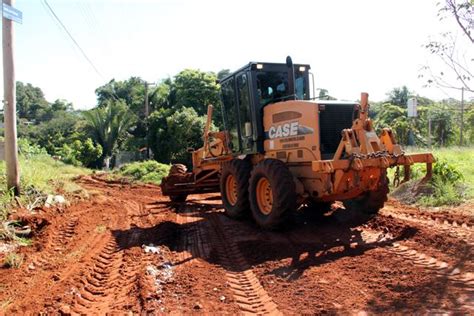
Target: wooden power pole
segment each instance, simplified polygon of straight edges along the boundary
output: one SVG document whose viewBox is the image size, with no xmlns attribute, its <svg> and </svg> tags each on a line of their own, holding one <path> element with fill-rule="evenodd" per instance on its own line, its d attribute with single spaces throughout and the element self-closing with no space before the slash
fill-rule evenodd
<svg viewBox="0 0 474 316">
<path fill-rule="evenodd" d="M 150 150 L 149 145 L 150 147 L 149 134 L 149 124 L 148 119 L 150 112 L 148 91 L 149 85 L 155 85 L 155 83 L 154 82 L 150 83 L 146 81 L 144 82 L 145 92 L 145 110 L 146 130 L 146 158 L 150 160 Z"/>
<path fill-rule="evenodd" d="M 7 187 L 14 190 L 15 195 L 18 195 L 20 191 L 20 177 L 18 159 L 17 132 L 16 117 L 16 95 L 15 76 L 13 40 L 13 20 L 4 17 L 5 13 L 2 18 L 3 26 L 2 34 L 3 36 L 3 67 L 4 89 L 4 115 L 5 155 L 7 179 Z M 14 0 L 3 0 L 3 2 L 11 7 Z"/>
</svg>

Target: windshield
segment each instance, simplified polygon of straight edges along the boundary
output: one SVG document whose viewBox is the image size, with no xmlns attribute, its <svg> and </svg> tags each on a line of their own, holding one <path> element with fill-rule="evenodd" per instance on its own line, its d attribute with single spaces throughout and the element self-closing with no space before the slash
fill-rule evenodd
<svg viewBox="0 0 474 316">
<path fill-rule="evenodd" d="M 284 99 L 294 93 L 289 91 L 288 76 L 288 72 L 265 71 L 257 72 L 257 91 L 259 99 L 259 102 L 261 106 Z M 295 91 L 297 99 L 307 99 L 307 94 L 304 73 L 296 72 L 295 75 Z"/>
</svg>

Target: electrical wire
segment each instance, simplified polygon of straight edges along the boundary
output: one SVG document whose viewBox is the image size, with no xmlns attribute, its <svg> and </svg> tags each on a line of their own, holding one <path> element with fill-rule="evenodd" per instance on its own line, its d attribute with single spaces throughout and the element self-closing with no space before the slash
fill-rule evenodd
<svg viewBox="0 0 474 316">
<path fill-rule="evenodd" d="M 98 75 L 103 79 L 104 79 L 103 75 L 101 73 L 94 64 L 79 44 L 74 38 L 67 28 L 61 20 L 54 11 L 50 5 L 47 1 L 48 0 L 43 0 L 47 7 L 51 12 L 55 19 L 58 21 L 62 28 L 77 47 L 82 54 L 83 56 Z"/>
</svg>

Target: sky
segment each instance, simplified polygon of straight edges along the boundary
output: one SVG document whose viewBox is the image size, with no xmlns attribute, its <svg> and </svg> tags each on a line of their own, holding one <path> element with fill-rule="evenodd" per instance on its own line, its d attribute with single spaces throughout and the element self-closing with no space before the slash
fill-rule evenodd
<svg viewBox="0 0 474 316">
<path fill-rule="evenodd" d="M 454 90 L 441 90 L 435 87 L 424 87 L 426 80 L 419 78 L 421 66 L 428 64 L 437 65 L 423 45 L 441 32 L 459 30 L 453 20 L 439 21 L 436 0 L 379 0 L 339 1 L 220 0 L 46 0 L 88 57 L 97 71 L 88 62 L 48 11 L 44 0 L 16 0 L 14 6 L 23 12 L 23 24 L 15 24 L 15 52 L 16 80 L 41 87 L 47 100 L 65 99 L 73 103 L 75 109 L 90 109 L 96 105 L 95 89 L 113 79 L 124 80 L 132 76 L 138 76 L 150 82 L 156 82 L 175 75 L 183 69 L 190 68 L 217 72 L 222 69 L 236 70 L 250 61 L 283 62 L 289 54 L 295 63 L 310 64 L 315 77 L 315 87 L 328 89 L 330 95 L 346 100 L 357 100 L 362 91 L 369 93 L 371 101 L 383 101 L 391 89 L 404 85 L 416 93 L 433 99 L 460 98 L 459 92 Z"/>
</svg>

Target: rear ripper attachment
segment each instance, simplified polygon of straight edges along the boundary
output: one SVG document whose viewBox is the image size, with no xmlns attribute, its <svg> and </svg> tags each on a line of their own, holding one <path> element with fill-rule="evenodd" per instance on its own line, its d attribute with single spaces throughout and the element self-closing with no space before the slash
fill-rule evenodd
<svg viewBox="0 0 474 316">
<path fill-rule="evenodd" d="M 213 107 L 209 105 L 207 121 L 203 137 L 204 146 L 192 152 L 193 169 L 189 173 L 183 165 L 174 165 L 161 184 L 162 192 L 175 202 L 184 201 L 189 193 L 220 192 L 226 214 L 233 218 L 252 216 L 256 223 L 266 229 L 274 229 L 284 222 L 287 216 L 304 204 L 314 206 L 314 211 L 322 211 L 317 207 L 341 200 L 347 209 L 374 215 L 382 208 L 389 192 L 386 168 L 404 166 L 403 182 L 410 179 L 410 167 L 415 163 L 427 163 L 427 173 L 423 181 L 431 178 L 433 158 L 432 153 L 406 154 L 397 142 L 390 128 L 384 128 L 378 137 L 368 116 L 368 93 L 362 93 L 360 103 L 318 100 L 310 99 L 309 65 L 292 63 L 290 57 L 285 64 L 252 62 L 221 80 L 222 112 L 224 131 L 211 133 L 210 129 Z"/>
<path fill-rule="evenodd" d="M 416 163 L 427 163 L 427 173 L 421 182 L 425 182 L 432 177 L 432 164 L 435 160 L 431 153 L 405 154 L 397 142 L 390 128 L 384 128 L 379 138 L 375 133 L 372 122 L 368 117 L 368 93 L 362 93 L 359 111 L 359 117 L 354 120 L 351 128 L 341 130 L 342 138 L 332 159 L 312 161 L 312 170 L 317 173 L 330 174 L 332 178 L 332 184 L 331 193 L 324 197 L 323 200 L 330 200 L 350 198 L 357 193 L 356 188 L 363 191 L 376 189 L 380 181 L 386 185 L 386 168 L 404 166 L 404 183 L 410 179 L 410 166 Z"/>
<path fill-rule="evenodd" d="M 188 173 L 186 165 L 180 164 L 176 164 L 172 165 L 168 176 L 162 179 L 161 186 L 162 194 L 169 197 L 172 202 L 184 202 L 189 194 L 194 194 L 214 192 L 219 192 L 219 177 L 221 165 L 232 158 L 229 154 L 229 149 L 227 146 L 227 132 L 213 132 L 209 131 L 212 120 L 213 107 L 210 104 L 208 107 L 207 120 L 203 136 L 204 146 L 196 150 L 191 149 L 187 151 L 192 153 L 193 171 Z"/>
</svg>

